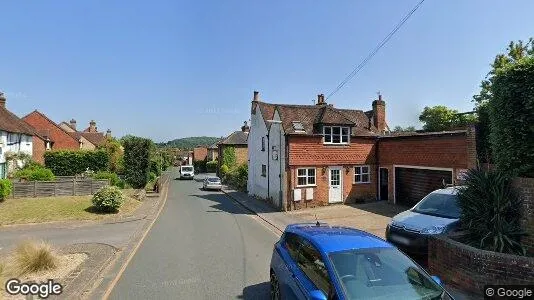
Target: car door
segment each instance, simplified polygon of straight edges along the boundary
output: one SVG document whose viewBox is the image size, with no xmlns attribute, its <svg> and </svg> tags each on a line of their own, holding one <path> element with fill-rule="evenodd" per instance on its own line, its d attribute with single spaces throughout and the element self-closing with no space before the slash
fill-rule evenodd
<svg viewBox="0 0 534 300">
<path fill-rule="evenodd" d="M 322 255 L 318 250 L 311 242 L 304 238 L 300 237 L 299 240 L 299 254 L 297 262 L 297 265 L 303 276 L 299 276 L 299 283 L 306 296 L 308 300 L 312 291 L 321 290 L 327 298 L 331 291 L 332 285 L 330 279 L 329 273 Z"/>
<path fill-rule="evenodd" d="M 297 280 L 297 276 L 298 267 L 296 263 L 299 252 L 299 243 L 298 236 L 293 233 L 286 232 L 278 252 L 281 258 L 281 262 L 277 266 L 276 270 L 281 292 L 283 299 L 305 299 L 305 294 Z"/>
</svg>

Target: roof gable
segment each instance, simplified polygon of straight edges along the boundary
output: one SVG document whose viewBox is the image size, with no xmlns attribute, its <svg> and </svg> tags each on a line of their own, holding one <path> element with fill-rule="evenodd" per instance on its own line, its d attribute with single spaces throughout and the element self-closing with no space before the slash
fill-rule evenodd
<svg viewBox="0 0 534 300">
<path fill-rule="evenodd" d="M 325 124 L 330 124 L 345 125 L 354 126 L 355 124 L 353 121 L 349 120 L 346 116 L 330 106 L 327 105 L 322 108 L 317 120 L 316 123 Z"/>
<path fill-rule="evenodd" d="M 219 144 L 228 145 L 247 145 L 248 143 L 248 132 L 239 131 L 235 131 L 226 138 L 219 143 Z"/>
<path fill-rule="evenodd" d="M 36 131 L 33 127 L 17 116 L 5 108 L 0 106 L 0 130 L 8 132 L 25 134 L 28 135 L 35 135 Z"/>
</svg>

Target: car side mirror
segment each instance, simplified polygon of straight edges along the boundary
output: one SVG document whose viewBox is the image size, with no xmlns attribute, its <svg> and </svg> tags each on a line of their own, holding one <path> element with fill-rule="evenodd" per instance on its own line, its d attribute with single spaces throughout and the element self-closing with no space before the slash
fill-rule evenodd
<svg viewBox="0 0 534 300">
<path fill-rule="evenodd" d="M 315 300 L 327 300 L 327 298 L 325 294 L 320 290 L 314 290 L 310 292 L 310 299 Z"/>
<path fill-rule="evenodd" d="M 435 276 L 431 276 L 432 278 L 437 284 L 442 285 L 442 283 L 441 279 L 437 276 L 433 275 Z"/>
</svg>

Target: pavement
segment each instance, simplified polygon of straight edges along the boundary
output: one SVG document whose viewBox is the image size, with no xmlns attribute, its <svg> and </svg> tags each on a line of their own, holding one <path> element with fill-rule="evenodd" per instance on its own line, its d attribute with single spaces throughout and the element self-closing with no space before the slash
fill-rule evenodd
<svg viewBox="0 0 534 300">
<path fill-rule="evenodd" d="M 258 216 L 234 201 L 220 191 L 201 191 L 202 175 L 197 175 L 197 180 L 171 180 L 166 203 L 164 208 L 145 238 L 122 273 L 110 294 L 108 299 L 269 299 L 269 265 L 274 243 L 279 239 L 279 232 L 271 226 L 262 221 Z"/>
</svg>

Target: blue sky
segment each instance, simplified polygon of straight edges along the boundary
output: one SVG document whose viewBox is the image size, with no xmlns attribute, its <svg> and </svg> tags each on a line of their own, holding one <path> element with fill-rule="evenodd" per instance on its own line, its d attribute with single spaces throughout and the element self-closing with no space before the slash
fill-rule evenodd
<svg viewBox="0 0 534 300">
<path fill-rule="evenodd" d="M 111 129 L 116 136 L 131 134 L 150 137 L 157 141 L 196 135 L 222 136 L 238 129 L 249 117 L 252 92 L 257 89 L 264 101 L 310 105 L 319 93 L 328 94 L 357 65 L 419 0 L 364 1 L 348 0 L 324 1 L 299 0 L 245 1 L 181 1 L 173 0 L 157 1 L 65 0 L 61 1 L 1 1 L 0 8 L 2 12 L 0 31 L 0 87 L 8 96 L 7 107 L 21 117 L 36 108 L 58 122 L 75 118 L 81 127 L 94 118 L 100 130 Z M 426 0 L 424 4 L 364 69 L 329 101 L 338 107 L 369 110 L 378 90 L 387 102 L 387 119 L 390 126 L 420 125 L 417 119 L 422 107 L 442 104 L 463 111 L 472 110 L 471 96 L 475 94 L 495 55 L 504 50 L 510 40 L 527 39 L 534 34 L 533 1 L 446 0 Z"/>
</svg>

